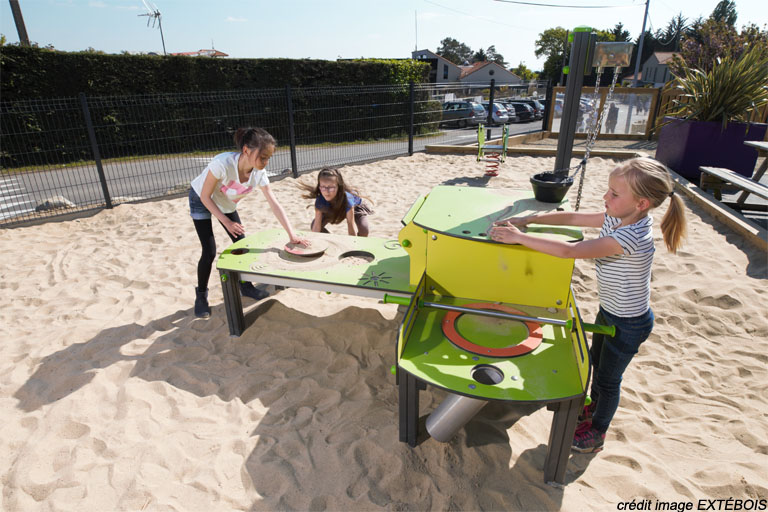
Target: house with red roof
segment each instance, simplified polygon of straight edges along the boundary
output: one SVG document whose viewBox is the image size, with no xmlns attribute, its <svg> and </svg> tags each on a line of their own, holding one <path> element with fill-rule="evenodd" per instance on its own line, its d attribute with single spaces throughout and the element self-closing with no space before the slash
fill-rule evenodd
<svg viewBox="0 0 768 512">
<path fill-rule="evenodd" d="M 204 57 L 211 57 L 215 58 L 220 57 L 228 57 L 228 54 L 214 49 L 201 49 L 197 51 L 172 53 L 169 55 L 176 56 Z"/>
</svg>

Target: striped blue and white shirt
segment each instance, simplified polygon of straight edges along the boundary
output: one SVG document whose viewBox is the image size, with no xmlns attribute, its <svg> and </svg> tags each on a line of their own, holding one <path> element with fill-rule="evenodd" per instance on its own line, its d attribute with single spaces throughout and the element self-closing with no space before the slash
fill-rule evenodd
<svg viewBox="0 0 768 512">
<path fill-rule="evenodd" d="M 619 227 L 621 219 L 606 215 L 599 237 L 613 237 L 623 249 L 623 255 L 596 258 L 596 269 L 600 304 L 607 312 L 620 317 L 635 317 L 644 314 L 650 307 L 650 290 L 651 268 L 655 251 L 652 232 L 653 218 L 649 215 L 631 225 Z"/>
</svg>

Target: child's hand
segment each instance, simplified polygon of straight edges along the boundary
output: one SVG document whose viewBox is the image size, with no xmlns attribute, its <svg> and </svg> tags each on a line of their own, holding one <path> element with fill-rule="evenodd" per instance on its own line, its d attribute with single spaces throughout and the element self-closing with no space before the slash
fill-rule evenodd
<svg viewBox="0 0 768 512">
<path fill-rule="evenodd" d="M 492 226 L 499 226 L 503 227 L 512 226 L 519 226 L 526 227 L 530 221 L 530 217 L 512 217 L 506 219 L 495 221 Z"/>
<path fill-rule="evenodd" d="M 225 226 L 226 228 L 233 236 L 237 237 L 241 235 L 245 235 L 245 230 L 243 225 L 239 223 L 233 221 L 229 221 Z"/>
<path fill-rule="evenodd" d="M 507 244 L 511 244 L 518 243 L 518 237 L 521 233 L 519 229 L 511 224 L 507 226 L 498 226 L 491 229 L 489 233 L 490 238 L 495 241 Z"/>
<path fill-rule="evenodd" d="M 296 236 L 291 236 L 290 239 L 290 243 L 303 246 L 308 249 L 311 245 L 311 241 L 305 238 L 303 238 Z"/>
</svg>

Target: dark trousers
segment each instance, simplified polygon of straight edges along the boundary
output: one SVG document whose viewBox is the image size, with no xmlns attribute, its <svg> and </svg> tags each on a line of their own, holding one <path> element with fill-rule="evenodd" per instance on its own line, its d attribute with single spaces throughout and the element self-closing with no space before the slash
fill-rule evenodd
<svg viewBox="0 0 768 512">
<path fill-rule="evenodd" d="M 207 289 L 213 262 L 217 254 L 215 238 L 212 226 L 212 219 L 193 219 L 196 231 L 202 247 L 201 255 L 197 266 L 198 286 L 199 291 Z M 237 211 L 225 215 L 234 222 L 240 223 L 240 218 Z M 224 228 L 233 243 L 244 238 L 244 234 L 236 237 Z"/>
<path fill-rule="evenodd" d="M 652 330 L 654 322 L 654 315 L 650 308 L 646 313 L 637 317 L 620 317 L 610 314 L 600 307 L 595 323 L 616 326 L 616 335 L 612 337 L 597 333 L 593 334 L 590 352 L 592 358 L 593 372 L 593 377 L 590 394 L 596 405 L 592 420 L 593 427 L 603 433 L 607 430 L 618 407 L 620 399 L 620 389 L 623 373 L 643 342 L 647 339 Z"/>
</svg>

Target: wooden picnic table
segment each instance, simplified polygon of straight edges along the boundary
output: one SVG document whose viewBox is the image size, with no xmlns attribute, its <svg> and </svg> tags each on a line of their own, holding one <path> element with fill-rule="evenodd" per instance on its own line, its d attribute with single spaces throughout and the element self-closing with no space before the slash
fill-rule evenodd
<svg viewBox="0 0 768 512">
<path fill-rule="evenodd" d="M 768 141 L 745 141 L 744 144 L 757 150 L 760 157 L 765 157 L 762 163 L 752 176 L 752 180 L 759 183 L 761 179 L 768 169 Z M 744 190 L 737 200 L 737 205 L 742 205 L 745 201 L 750 192 Z"/>
</svg>

